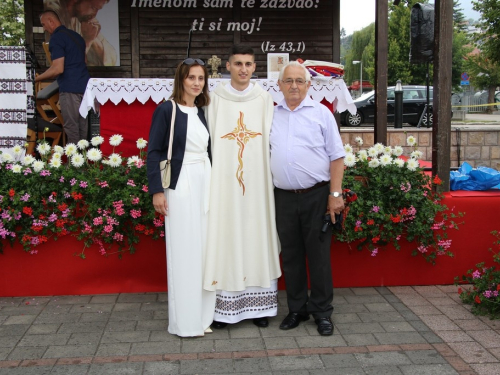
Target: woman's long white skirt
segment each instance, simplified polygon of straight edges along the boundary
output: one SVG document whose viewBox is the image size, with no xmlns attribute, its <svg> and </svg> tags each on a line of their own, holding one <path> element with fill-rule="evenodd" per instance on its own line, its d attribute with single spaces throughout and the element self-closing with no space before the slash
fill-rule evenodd
<svg viewBox="0 0 500 375">
<path fill-rule="evenodd" d="M 197 162 L 192 164 L 183 164 L 175 190 L 166 189 L 165 192 L 169 209 L 165 222 L 166 234 L 168 294 L 168 305 L 169 319 L 168 332 L 182 337 L 197 336 L 202 336 L 213 320 L 215 305 L 215 292 L 207 291 L 202 288 L 205 259 L 207 224 L 207 214 L 205 210 L 205 196 L 207 192 L 205 188 L 206 171 L 205 162 Z"/>
</svg>

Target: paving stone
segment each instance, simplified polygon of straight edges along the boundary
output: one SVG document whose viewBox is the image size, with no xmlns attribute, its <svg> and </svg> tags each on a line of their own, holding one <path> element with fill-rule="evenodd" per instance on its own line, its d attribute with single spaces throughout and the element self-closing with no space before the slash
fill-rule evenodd
<svg viewBox="0 0 500 375">
<path fill-rule="evenodd" d="M 342 323 L 361 323 L 361 321 L 356 313 L 344 313 L 342 314 L 334 314 L 332 317 L 336 325 Z"/>
<path fill-rule="evenodd" d="M 377 293 L 378 294 L 372 295 L 363 295 L 345 296 L 346 301 L 350 304 L 359 304 L 380 303 L 386 303 L 385 298 Z"/>
<path fill-rule="evenodd" d="M 153 317 L 153 312 L 151 311 L 130 311 L 132 312 L 126 311 L 122 312 L 118 311 L 113 311 L 109 319 L 111 321 L 128 321 L 132 320 L 136 321 L 145 320 L 151 320 Z"/>
<path fill-rule="evenodd" d="M 402 371 L 396 366 L 371 366 L 367 368 L 364 368 L 365 372 L 365 374 L 370 375 L 403 375 Z M 431 374 L 427 374 L 425 375 L 429 375 Z M 435 375 L 437 374 L 433 374 L 431 375 Z"/>
<path fill-rule="evenodd" d="M 361 365 L 353 354 L 335 354 L 331 355 L 321 355 L 320 357 L 326 368 L 346 368 L 361 367 Z"/>
<path fill-rule="evenodd" d="M 416 331 L 421 332 L 429 332 L 430 330 L 430 328 L 424 323 L 420 320 L 416 320 L 418 321 L 410 321 L 409 323 Z"/>
<path fill-rule="evenodd" d="M 471 364 L 470 366 L 480 375 L 496 375 L 500 374 L 500 364 L 498 363 L 494 363 L 490 364 Z"/>
<path fill-rule="evenodd" d="M 23 346 L 38 346 L 61 345 L 65 345 L 68 341 L 70 337 L 70 334 L 48 334 L 44 335 L 25 335 L 21 340 L 18 346 L 22 347 Z"/>
<path fill-rule="evenodd" d="M 101 343 L 97 350 L 96 356 L 100 357 L 121 356 L 126 356 L 130 354 L 131 343 L 113 343 L 107 344 Z"/>
<path fill-rule="evenodd" d="M 138 321 L 135 329 L 138 331 L 146 330 L 149 331 L 167 331 L 168 327 L 168 320 L 162 320 L 156 319 L 158 320 L 152 320 Z"/>
<path fill-rule="evenodd" d="M 26 333 L 30 335 L 39 334 L 53 334 L 57 333 L 58 330 L 61 325 L 62 324 L 36 324 L 30 326 Z"/>
<path fill-rule="evenodd" d="M 308 369 L 306 370 L 315 369 L 319 369 L 323 368 L 323 363 L 318 355 L 313 355 L 309 356 L 293 356 L 273 357 L 269 357 L 269 362 L 272 370 L 285 370 Z"/>
<path fill-rule="evenodd" d="M 334 299 L 341 296 L 353 296 L 355 295 L 354 290 L 356 288 L 335 288 L 334 291 Z"/>
<path fill-rule="evenodd" d="M 72 309 L 73 305 L 71 304 L 66 304 L 58 305 L 60 304 L 55 304 L 53 305 L 48 305 L 43 309 L 43 313 L 46 314 L 52 313 L 56 313 L 60 314 L 67 313 Z"/>
<path fill-rule="evenodd" d="M 104 330 L 105 332 L 126 331 L 131 331 L 135 329 L 135 327 L 141 322 L 131 321 L 115 321 L 111 322 L 108 322 Z"/>
<path fill-rule="evenodd" d="M 347 344 L 341 335 L 335 334 L 331 336 L 321 336 L 316 331 L 316 336 L 295 337 L 296 342 L 300 348 L 312 348 L 316 347 L 320 348 L 329 347 L 334 347 L 347 346 Z"/>
<path fill-rule="evenodd" d="M 368 296 L 372 295 L 379 296 L 380 294 L 377 290 L 376 288 L 370 287 L 358 287 L 356 288 L 351 288 L 351 290 L 353 293 L 353 295 L 360 296 Z"/>
<path fill-rule="evenodd" d="M 243 351 L 264 350 L 265 348 L 263 340 L 260 338 L 252 338 L 250 339 L 237 339 L 219 340 L 215 340 L 215 348 L 217 352 Z"/>
<path fill-rule="evenodd" d="M 158 293 L 157 296 L 157 301 L 160 302 L 167 302 L 168 300 L 168 293 Z"/>
<path fill-rule="evenodd" d="M 344 335 L 345 334 L 355 334 L 364 333 L 369 334 L 377 332 L 385 332 L 385 331 L 381 324 L 377 323 L 350 323 L 346 324 L 335 324 L 335 326 L 340 333 Z"/>
<path fill-rule="evenodd" d="M 111 375 L 134 375 L 141 374 L 143 369 L 144 364 L 141 362 L 134 363 L 127 362 L 123 363 L 116 363 L 94 364 L 90 365 L 90 368 L 87 375 L 104 375 L 102 374 Z"/>
<path fill-rule="evenodd" d="M 9 354 L 12 350 L 12 348 L 2 347 L 0 347 L 0 361 L 6 360 Z"/>
<path fill-rule="evenodd" d="M 82 305 L 73 305 L 70 310 L 71 313 L 91 313 L 96 312 L 94 313 L 110 312 L 113 310 L 114 304 L 110 303 L 105 304 L 103 303 L 88 303 L 90 304 Z"/>
<path fill-rule="evenodd" d="M 387 332 L 415 332 L 415 328 L 412 327 L 409 323 L 405 322 L 381 322 L 380 324 L 384 329 Z"/>
<path fill-rule="evenodd" d="M 184 353 L 210 353 L 215 351 L 215 345 L 213 340 L 204 340 L 192 339 L 190 340 L 186 339 L 182 339 L 181 352 Z"/>
<path fill-rule="evenodd" d="M 420 333 L 428 343 L 432 344 L 441 343 L 443 342 L 443 340 L 433 332 L 429 331 L 430 332 L 420 332 Z"/>
<path fill-rule="evenodd" d="M 158 295 L 154 293 L 149 293 L 151 294 L 120 294 L 117 300 L 118 303 L 132 303 L 137 302 L 141 303 L 150 302 L 156 302 L 158 297 Z"/>
<path fill-rule="evenodd" d="M 262 358 L 240 358 L 234 359 L 233 363 L 235 372 L 261 373 L 264 371 L 269 371 L 272 370 L 267 357 Z"/>
<path fill-rule="evenodd" d="M 261 330 L 261 336 L 265 338 L 266 337 L 288 337 L 301 336 L 308 335 L 308 332 L 305 327 L 309 324 L 313 324 L 316 328 L 316 325 L 310 321 L 305 322 L 301 322 L 299 326 L 294 329 L 288 330 L 283 330 L 279 329 L 279 325 L 275 326 L 270 326 L 263 330 Z"/>
<path fill-rule="evenodd" d="M 400 301 L 400 300 L 397 296 L 390 294 L 386 295 L 384 295 L 385 300 L 393 305 L 393 306 L 397 304 L 403 305 Z"/>
<path fill-rule="evenodd" d="M 398 312 L 391 312 L 387 311 L 389 312 L 377 313 L 358 313 L 359 318 L 364 322 L 366 323 L 381 322 L 393 322 L 404 321 L 404 319 L 402 315 Z"/>
<path fill-rule="evenodd" d="M 359 313 L 368 312 L 368 310 L 365 306 L 365 305 L 360 303 L 358 304 L 347 304 L 343 305 L 335 305 L 334 313 L 333 317 L 334 317 L 336 313 Z"/>
<path fill-rule="evenodd" d="M 456 304 L 453 306 L 438 306 L 438 310 L 449 318 L 453 320 L 464 319 L 474 319 L 475 316 L 469 311 L 462 306 L 456 305 Z"/>
<path fill-rule="evenodd" d="M 482 330 L 480 331 L 468 331 L 467 333 L 480 344 L 486 348 L 500 348 L 500 335 L 494 331 L 488 330 Z"/>
<path fill-rule="evenodd" d="M 489 328 L 488 326 L 478 319 L 474 317 L 473 319 L 455 320 L 454 321 L 455 324 L 463 330 L 467 331 L 472 330 L 470 331 L 488 330 Z"/>
<path fill-rule="evenodd" d="M 18 343 L 22 336 L 23 335 L 18 335 L 16 336 L 0 336 L 0 348 L 11 348 L 15 347 L 17 343 Z"/>
<path fill-rule="evenodd" d="M 73 333 L 70 338 L 68 342 L 68 345 L 91 345 L 96 346 L 98 345 L 101 338 L 101 333 L 90 332 L 88 333 Z"/>
<path fill-rule="evenodd" d="M 440 337 L 446 342 L 456 342 L 473 341 L 473 339 L 466 333 L 460 330 L 456 331 L 437 331 L 436 334 Z"/>
<path fill-rule="evenodd" d="M 79 333 L 98 332 L 102 332 L 107 323 L 103 322 L 80 322 L 78 323 L 63 323 L 59 329 L 58 333 Z"/>
<path fill-rule="evenodd" d="M 445 297 L 435 297 L 427 298 L 428 301 L 432 304 L 438 307 L 445 306 L 454 307 L 458 307 L 462 304 L 459 304 L 453 299 L 447 296 Z"/>
<path fill-rule="evenodd" d="M 427 375 L 431 374 L 436 375 L 456 375 L 460 374 L 449 365 L 441 365 L 429 365 L 407 366 L 401 366 L 401 369 L 404 375 Z"/>
<path fill-rule="evenodd" d="M 445 364 L 448 362 L 435 350 L 417 350 L 413 351 L 405 351 L 405 354 L 410 358 L 412 362 L 419 365 L 430 364 Z"/>
<path fill-rule="evenodd" d="M 496 358 L 489 353 L 486 349 L 479 344 L 474 342 L 464 342 L 462 343 L 448 343 L 451 349 L 455 351 L 465 362 L 470 364 L 477 363 L 497 362 Z"/>
<path fill-rule="evenodd" d="M 372 352 L 368 353 L 358 353 L 354 354 L 355 358 L 360 362 L 362 366 L 392 366 L 390 365 L 396 366 L 408 364 L 412 364 L 412 363 L 408 356 L 400 352 Z"/>
<path fill-rule="evenodd" d="M 30 325 L 26 324 L 15 324 L 11 325 L 1 325 L 0 328 L 0 337 L 11 336 L 17 336 L 22 335 L 29 329 Z"/>
<path fill-rule="evenodd" d="M 10 306 L 2 308 L 0 312 L 1 315 L 35 315 L 35 316 L 42 312 L 44 310 L 44 306 L 30 306 L 22 305 L 20 306 Z"/>
<path fill-rule="evenodd" d="M 181 340 L 178 336 L 170 334 L 169 332 L 165 330 L 166 331 L 151 331 L 149 341 L 153 342 L 160 341 L 167 341 L 167 342 L 171 341 L 175 341 L 176 342 Z M 222 336 L 223 337 L 228 338 L 228 335 L 226 330 L 226 335 Z"/>
<path fill-rule="evenodd" d="M 114 312 L 123 311 L 140 311 L 141 309 L 141 303 L 135 302 L 137 303 L 116 303 L 114 306 L 113 310 Z"/>
<path fill-rule="evenodd" d="M 264 338 L 265 348 L 269 350 L 272 349 L 293 349 L 298 348 L 297 342 L 296 341 L 294 337 L 284 337 L 274 338 L 268 337 L 270 338 Z"/>
<path fill-rule="evenodd" d="M 258 327 L 254 326 L 252 327 L 241 327 L 243 328 L 236 327 L 232 327 L 229 331 L 230 338 L 234 339 L 243 338 L 256 338 L 260 337 L 260 331 Z M 262 329 L 267 331 L 267 328 Z"/>
<path fill-rule="evenodd" d="M 414 286 L 413 288 L 416 292 L 425 297 L 429 298 L 434 297 L 438 297 L 442 298 L 446 297 L 446 293 L 445 293 L 440 289 L 436 286 L 432 285 L 425 285 L 423 286 Z"/>
<path fill-rule="evenodd" d="M 133 343 L 130 351 L 130 355 L 160 354 L 173 353 L 180 353 L 180 346 L 181 348 L 180 340 L 176 341 L 164 342 L 153 342 L 137 343 Z"/>
<path fill-rule="evenodd" d="M 368 334 L 364 333 L 365 334 L 343 334 L 342 336 L 348 346 L 362 346 L 375 345 L 379 345 L 380 343 L 372 334 Z"/>
<path fill-rule="evenodd" d="M 86 357 L 90 357 L 94 356 L 97 349 L 97 345 L 67 345 L 63 346 L 50 346 L 45 353 L 43 358 L 67 358 Z"/>
<path fill-rule="evenodd" d="M 6 368 L 0 368 L 0 375 L 47 375 L 51 374 L 52 366 L 36 366 L 32 367 L 28 367 Z"/>
<path fill-rule="evenodd" d="M 421 320 L 434 331 L 453 330 L 459 330 L 458 326 L 451 320 L 447 317 L 443 315 L 421 315 Z"/>
<path fill-rule="evenodd" d="M 86 375 L 90 367 L 90 364 L 79 364 L 77 365 L 55 365 L 50 373 L 52 375 Z"/>
<path fill-rule="evenodd" d="M 86 304 L 90 302 L 91 298 L 91 296 L 60 296 L 56 297 L 53 297 L 48 303 L 48 305 L 54 305 L 73 304 Z"/>
<path fill-rule="evenodd" d="M 414 321 L 420 321 L 420 319 L 415 313 L 408 309 L 404 310 L 398 310 L 398 311 L 405 320 L 409 322 Z"/>
<path fill-rule="evenodd" d="M 325 370 L 313 370 L 309 371 L 308 375 L 364 375 L 366 374 L 364 370 L 360 367 L 346 367 L 342 368 L 332 368 Z"/>
<path fill-rule="evenodd" d="M 9 356 L 9 360 L 14 360 L 35 359 L 39 359 L 43 358 L 43 355 L 47 349 L 47 347 L 18 347 L 13 349 Z"/>
<path fill-rule="evenodd" d="M 123 332 L 105 332 L 102 337 L 101 342 L 104 343 L 113 343 L 128 342 L 133 343 L 142 342 L 146 342 L 149 340 L 150 332 L 148 331 L 125 331 Z"/>
<path fill-rule="evenodd" d="M 306 370 L 297 370 L 293 371 L 273 371 L 268 373 L 266 372 L 263 374 L 280 375 L 308 375 L 312 372 L 310 372 Z M 322 369 L 321 371 L 323 371 Z"/>
<path fill-rule="evenodd" d="M 168 311 L 168 306 L 167 302 L 145 302 L 147 303 L 142 303 L 140 309 L 142 311 Z"/>
<path fill-rule="evenodd" d="M 80 318 L 81 314 L 72 314 L 57 312 L 58 313 L 47 312 L 45 311 L 38 316 L 33 323 L 36 324 L 61 323 L 70 322 L 78 322 Z"/>
<path fill-rule="evenodd" d="M 381 344 L 393 344 L 391 345 L 405 344 L 426 343 L 427 341 L 417 332 L 400 332 L 396 333 L 374 333 L 374 335 Z"/>
<path fill-rule="evenodd" d="M 154 319 L 168 319 L 168 310 L 162 310 L 158 311 L 154 311 L 153 318 Z"/>
<path fill-rule="evenodd" d="M 214 360 L 199 360 L 195 361 L 191 360 L 184 360 L 180 361 L 180 374 L 221 374 L 230 372 L 231 374 L 233 371 L 233 366 L 232 359 L 218 359 Z"/>
<path fill-rule="evenodd" d="M 176 362 L 164 361 L 159 362 L 148 362 L 144 363 L 144 368 L 143 375 L 161 375 L 174 374 L 178 374 L 180 369 L 180 363 Z"/>
<path fill-rule="evenodd" d="M 0 326 L 8 317 L 8 315 L 1 315 L 1 307 L 0 309 Z"/>
<path fill-rule="evenodd" d="M 79 321 L 82 322 L 96 322 L 100 321 L 104 322 L 108 322 L 111 315 L 112 314 L 108 312 L 98 313 L 100 312 L 96 312 L 94 313 L 82 313 Z"/>
<path fill-rule="evenodd" d="M 117 301 L 118 295 L 119 294 L 113 294 L 109 295 L 98 295 L 92 296 L 92 297 L 89 303 L 92 304 L 113 304 Z"/>
<path fill-rule="evenodd" d="M 389 303 L 384 301 L 385 302 L 379 303 L 369 303 L 365 304 L 366 308 L 371 312 L 385 312 L 389 311 L 393 312 L 396 311 Z"/>
</svg>

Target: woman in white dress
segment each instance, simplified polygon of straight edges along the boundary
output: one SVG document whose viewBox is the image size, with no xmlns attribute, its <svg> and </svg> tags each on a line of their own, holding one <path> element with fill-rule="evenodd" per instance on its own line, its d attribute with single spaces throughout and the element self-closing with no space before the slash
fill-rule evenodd
<svg viewBox="0 0 500 375">
<path fill-rule="evenodd" d="M 153 115 L 149 138 L 147 162 L 149 192 L 153 199 L 153 206 L 158 213 L 165 216 L 168 290 L 169 333 L 184 337 L 201 336 L 210 331 L 215 305 L 215 292 L 207 291 L 202 288 L 202 284 L 205 260 L 205 252 L 210 175 L 210 142 L 208 129 L 202 108 L 209 103 L 207 79 L 208 73 L 203 61 L 198 59 L 188 58 L 179 64 L 176 70 L 172 98 L 176 106 L 171 164 L 171 182 L 168 190 L 162 187 L 159 162 L 167 159 L 172 111 L 172 101 L 166 101 L 157 107 Z"/>
</svg>

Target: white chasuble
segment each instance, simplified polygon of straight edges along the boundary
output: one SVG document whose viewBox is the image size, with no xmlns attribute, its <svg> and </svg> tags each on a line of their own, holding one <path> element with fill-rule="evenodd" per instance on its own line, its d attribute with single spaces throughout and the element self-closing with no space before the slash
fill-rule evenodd
<svg viewBox="0 0 500 375">
<path fill-rule="evenodd" d="M 253 85 L 253 89 L 241 96 L 228 91 L 221 82 L 211 94 L 211 102 L 207 109 L 206 115 L 212 142 L 212 177 L 211 181 L 204 288 L 208 290 L 219 290 L 233 292 L 244 291 L 249 287 L 276 288 L 275 280 L 281 276 L 279 260 L 279 245 L 276 227 L 273 186 L 270 168 L 269 136 L 273 113 L 273 101 L 270 94 L 257 85 Z"/>
</svg>

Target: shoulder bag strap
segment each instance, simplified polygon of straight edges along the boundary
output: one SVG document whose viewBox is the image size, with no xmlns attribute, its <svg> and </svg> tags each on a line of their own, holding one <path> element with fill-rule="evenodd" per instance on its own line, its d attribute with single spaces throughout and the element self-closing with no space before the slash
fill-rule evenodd
<svg viewBox="0 0 500 375">
<path fill-rule="evenodd" d="M 168 149 L 167 162 L 168 163 L 170 163 L 172 152 L 172 147 L 174 132 L 174 126 L 176 114 L 176 106 L 175 102 L 171 99 L 170 100 L 172 104 L 171 126 L 170 133 Z"/>
</svg>

